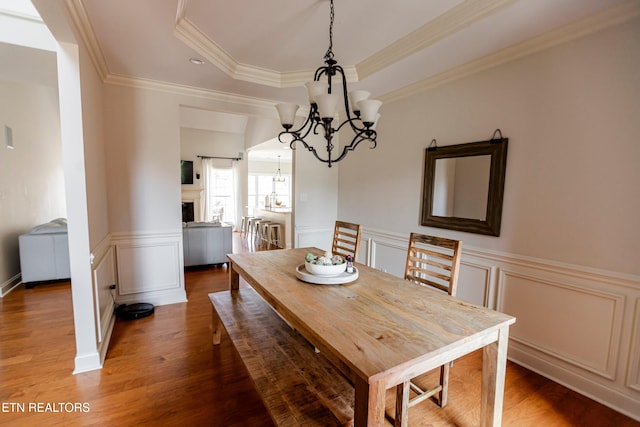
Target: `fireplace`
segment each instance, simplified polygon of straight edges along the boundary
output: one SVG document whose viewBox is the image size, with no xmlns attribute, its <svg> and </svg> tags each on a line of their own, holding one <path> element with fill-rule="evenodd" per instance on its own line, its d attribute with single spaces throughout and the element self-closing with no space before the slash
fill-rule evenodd
<svg viewBox="0 0 640 427">
<path fill-rule="evenodd" d="M 192 222 L 195 220 L 194 211 L 194 202 L 182 202 L 182 221 L 185 222 Z"/>
<path fill-rule="evenodd" d="M 201 209 L 202 205 L 202 196 L 203 190 L 198 187 L 186 185 L 182 185 L 181 200 L 183 222 L 193 221 L 198 222 L 203 221 Z"/>
</svg>

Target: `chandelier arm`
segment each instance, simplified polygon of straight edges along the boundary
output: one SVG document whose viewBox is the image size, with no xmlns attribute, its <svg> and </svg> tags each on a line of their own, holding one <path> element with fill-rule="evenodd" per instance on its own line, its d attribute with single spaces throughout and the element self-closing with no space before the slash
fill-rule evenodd
<svg viewBox="0 0 640 427">
<path fill-rule="evenodd" d="M 324 74 L 329 75 L 329 66 L 320 66 L 315 72 L 314 77 L 314 81 L 320 81 L 320 79 Z"/>
<path fill-rule="evenodd" d="M 336 161 L 331 159 L 330 153 L 329 151 L 329 155 L 328 159 L 324 159 L 320 157 L 320 156 L 315 148 L 315 147 L 308 145 L 305 141 L 301 140 L 300 141 L 306 149 L 312 153 L 318 160 L 324 163 L 328 163 L 329 167 L 331 167 L 331 164 Z"/>
<path fill-rule="evenodd" d="M 339 157 L 332 161 L 334 162 L 338 162 L 345 158 L 349 151 L 354 151 L 361 142 L 369 140 L 373 143 L 370 149 L 374 149 L 376 146 L 376 139 L 375 131 L 368 131 L 373 133 L 373 135 L 367 134 L 367 130 L 364 130 L 356 135 L 354 137 L 350 144 L 343 147 L 343 149 Z"/>
<path fill-rule="evenodd" d="M 366 132 L 368 129 L 365 127 L 359 127 L 354 123 L 357 121 L 361 123 L 360 119 L 358 118 L 349 118 L 342 122 L 335 130 L 335 132 L 337 132 L 344 126 L 348 124 L 349 124 L 353 131 L 356 133 Z"/>
<path fill-rule="evenodd" d="M 340 73 L 342 82 L 343 96 L 344 103 L 345 109 L 345 113 L 347 117 L 347 121 L 351 121 L 355 118 L 352 118 L 351 113 L 351 109 L 349 103 L 349 99 L 347 91 L 347 83 L 346 76 L 344 70 L 340 65 L 336 65 L 334 68 Z"/>
<path fill-rule="evenodd" d="M 283 143 L 287 142 L 282 140 L 282 135 L 290 135 L 294 138 L 290 143 L 290 148 L 295 150 L 295 141 L 302 141 L 311 131 L 314 127 L 316 121 L 314 120 L 315 108 L 312 108 L 304 123 L 296 130 L 285 130 L 279 133 L 278 138 L 279 142 Z M 314 131 L 314 133 L 318 133 Z"/>
</svg>

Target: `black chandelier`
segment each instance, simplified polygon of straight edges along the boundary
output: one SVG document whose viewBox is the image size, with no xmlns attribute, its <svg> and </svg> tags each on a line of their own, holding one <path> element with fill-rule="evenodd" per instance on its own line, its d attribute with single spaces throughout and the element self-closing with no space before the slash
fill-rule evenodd
<svg viewBox="0 0 640 427">
<path fill-rule="evenodd" d="M 383 102 L 369 99 L 370 92 L 357 90 L 347 93 L 347 84 L 344 71 L 334 58 L 333 45 L 334 4 L 331 0 L 330 6 L 329 47 L 324 57 L 325 65 L 320 67 L 315 71 L 314 80 L 305 84 L 308 91 L 310 106 L 310 112 L 304 123 L 297 130 L 292 130 L 295 118 L 299 105 L 292 103 L 283 103 L 276 105 L 284 131 L 278 135 L 278 140 L 283 144 L 291 138 L 290 145 L 291 149 L 295 149 L 295 142 L 300 141 L 306 149 L 312 152 L 317 159 L 329 166 L 345 158 L 349 151 L 353 151 L 362 141 L 372 141 L 371 149 L 375 148 L 377 134 L 375 128 L 379 116 L 378 110 Z M 350 143 L 344 146 L 341 153 L 337 157 L 333 157 L 334 146 L 332 142 L 334 134 L 340 131 L 347 123 L 355 135 Z M 341 79 L 344 104 L 346 119 L 335 128 L 332 125 L 339 100 L 339 95 L 332 93 L 332 82 L 334 78 Z M 303 140 L 311 133 L 319 134 L 318 128 L 322 129 L 326 144 L 327 158 L 322 158 L 315 148 Z M 288 134 L 286 141 L 281 138 Z M 326 76 L 326 82 L 320 80 Z"/>
</svg>

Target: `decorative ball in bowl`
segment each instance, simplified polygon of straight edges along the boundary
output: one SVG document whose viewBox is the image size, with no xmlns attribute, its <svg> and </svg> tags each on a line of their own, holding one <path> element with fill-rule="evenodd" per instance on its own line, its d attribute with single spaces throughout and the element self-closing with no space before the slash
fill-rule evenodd
<svg viewBox="0 0 640 427">
<path fill-rule="evenodd" d="M 347 264 L 341 256 L 326 256 L 317 257 L 312 254 L 307 254 L 305 261 L 305 267 L 307 271 L 313 275 L 323 277 L 332 277 L 337 276 L 345 272 Z"/>
</svg>

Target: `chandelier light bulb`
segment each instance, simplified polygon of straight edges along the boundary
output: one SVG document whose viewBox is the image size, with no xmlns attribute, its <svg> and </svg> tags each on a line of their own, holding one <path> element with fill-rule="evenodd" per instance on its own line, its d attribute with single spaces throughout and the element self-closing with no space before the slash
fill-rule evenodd
<svg viewBox="0 0 640 427">
<path fill-rule="evenodd" d="M 357 117 L 360 113 L 360 109 L 358 105 L 359 102 L 368 99 L 370 95 L 370 92 L 362 90 L 354 90 L 349 93 L 349 99 L 352 110 Z"/>
<path fill-rule="evenodd" d="M 319 114 L 322 119 L 333 119 L 336 113 L 337 108 L 337 104 L 339 99 L 338 95 L 325 93 L 326 94 L 316 95 L 315 99 L 318 106 L 318 110 Z"/>
<path fill-rule="evenodd" d="M 316 104 L 316 97 L 323 94 L 327 94 L 327 84 L 323 82 L 319 81 L 311 81 L 304 84 L 307 88 L 309 100 L 310 104 Z"/>
<path fill-rule="evenodd" d="M 287 129 L 292 127 L 294 123 L 295 119 L 295 115 L 299 107 L 299 104 L 289 103 L 282 103 L 275 105 L 278 112 L 280 117 L 280 121 L 283 127 Z"/>
<path fill-rule="evenodd" d="M 359 108 L 361 113 L 361 119 L 363 123 L 371 125 L 375 123 L 377 114 L 382 102 L 378 100 L 363 100 L 358 103 Z"/>
</svg>

